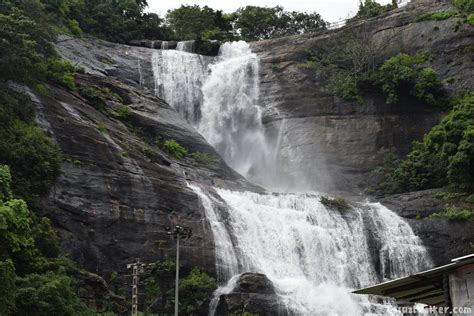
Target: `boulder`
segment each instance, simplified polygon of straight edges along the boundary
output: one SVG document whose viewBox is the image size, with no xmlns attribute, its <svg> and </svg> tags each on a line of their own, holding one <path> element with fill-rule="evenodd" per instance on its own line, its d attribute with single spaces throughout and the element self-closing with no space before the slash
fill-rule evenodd
<svg viewBox="0 0 474 316">
<path fill-rule="evenodd" d="M 236 285 L 232 292 L 220 296 L 216 310 L 216 315 L 220 315 L 225 316 L 245 313 L 256 314 L 261 316 L 272 315 L 289 315 L 288 310 L 284 309 L 279 300 L 272 283 L 264 274 L 252 273 L 243 273 L 236 282 Z"/>
</svg>

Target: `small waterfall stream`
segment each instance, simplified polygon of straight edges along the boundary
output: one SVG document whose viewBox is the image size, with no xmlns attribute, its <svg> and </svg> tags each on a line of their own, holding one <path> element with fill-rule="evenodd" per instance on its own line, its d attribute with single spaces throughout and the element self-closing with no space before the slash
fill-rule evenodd
<svg viewBox="0 0 474 316">
<path fill-rule="evenodd" d="M 215 297 L 232 290 L 239 274 L 246 272 L 264 273 L 274 283 L 283 309 L 297 315 L 360 315 L 387 306 L 374 304 L 368 298 L 349 294 L 351 289 L 417 272 L 431 265 L 427 252 L 408 224 L 394 213 L 379 203 L 358 203 L 345 213 L 327 208 L 320 203 L 318 194 L 289 194 L 238 192 L 189 184 L 190 189 L 199 197 L 214 237 L 218 279 L 221 286 L 215 293 Z M 278 178 L 276 165 L 277 155 L 275 148 L 279 144 L 280 133 L 273 142 L 265 135 L 259 103 L 259 59 L 243 41 L 223 44 L 217 58 L 209 58 L 186 52 L 191 44 L 177 44 L 182 51 L 170 50 L 156 51 L 152 57 L 156 94 L 164 99 L 188 120 L 222 156 L 228 164 L 250 180 L 262 184 L 267 188 L 277 186 Z M 211 314 L 218 302 L 215 298 L 211 303 Z"/>
</svg>

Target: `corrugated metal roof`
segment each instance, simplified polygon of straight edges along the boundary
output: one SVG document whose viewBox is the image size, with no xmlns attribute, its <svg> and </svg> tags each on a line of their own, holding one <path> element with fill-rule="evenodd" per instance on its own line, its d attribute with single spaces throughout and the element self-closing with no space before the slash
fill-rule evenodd
<svg viewBox="0 0 474 316">
<path fill-rule="evenodd" d="M 452 263 L 415 274 L 414 275 L 382 283 L 354 291 L 352 293 L 361 294 L 370 294 L 393 297 L 398 300 L 421 303 L 429 305 L 440 306 L 446 306 L 446 300 L 443 288 L 443 279 L 450 271 L 469 264 L 474 264 L 474 254 L 470 255 L 454 259 L 453 258 Z"/>
</svg>

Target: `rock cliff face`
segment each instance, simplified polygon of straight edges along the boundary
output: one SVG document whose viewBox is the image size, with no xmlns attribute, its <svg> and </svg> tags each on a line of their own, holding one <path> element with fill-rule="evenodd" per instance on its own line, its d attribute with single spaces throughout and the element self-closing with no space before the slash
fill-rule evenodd
<svg viewBox="0 0 474 316">
<path fill-rule="evenodd" d="M 300 181 L 306 181 L 311 188 L 326 191 L 357 191 L 359 184 L 379 162 L 377 151 L 383 147 L 395 147 L 402 156 L 408 152 L 413 140 L 419 140 L 440 119 L 440 111 L 406 99 L 397 106 L 387 105 L 378 94 L 365 95 L 362 103 L 345 101 L 329 93 L 326 83 L 328 79 L 320 69 L 305 69 L 304 64 L 312 54 L 330 54 L 342 49 L 347 41 L 357 41 L 361 49 L 370 49 L 375 63 L 379 64 L 388 58 L 401 52 L 411 54 L 422 51 L 432 55 L 433 61 L 428 65 L 435 69 L 442 79 L 450 79 L 446 86 L 449 93 L 473 89 L 472 76 L 474 72 L 473 52 L 474 46 L 474 27 L 462 23 L 460 18 L 452 18 L 442 21 L 414 22 L 416 15 L 423 12 L 455 10 L 449 1 L 413 1 L 404 7 L 392 11 L 385 16 L 375 18 L 321 34 L 309 34 L 253 43 L 252 48 L 261 57 L 261 104 L 267 107 L 263 117 L 269 133 L 280 134 L 280 157 L 283 171 Z M 352 61 L 348 55 L 348 59 L 337 66 L 350 67 Z M 456 32 L 455 23 L 460 23 L 460 28 Z"/>
</svg>

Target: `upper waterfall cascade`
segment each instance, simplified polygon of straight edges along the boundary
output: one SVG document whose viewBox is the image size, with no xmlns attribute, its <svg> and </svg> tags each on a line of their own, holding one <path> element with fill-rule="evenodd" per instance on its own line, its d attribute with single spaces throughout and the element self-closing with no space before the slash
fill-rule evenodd
<svg viewBox="0 0 474 316">
<path fill-rule="evenodd" d="M 345 213 L 329 209 L 319 202 L 319 194 L 261 194 L 200 187 L 196 184 L 188 185 L 199 197 L 214 237 L 218 278 L 221 286 L 216 294 L 229 292 L 238 275 L 245 272 L 263 272 L 274 284 L 281 299 L 282 309 L 298 315 L 359 315 L 373 311 L 378 306 L 365 297 L 350 295 L 350 289 L 414 273 L 432 265 L 428 253 L 407 223 L 389 209 L 378 203 L 359 203 Z M 246 42 L 236 42 L 223 44 L 218 57 L 209 58 L 182 51 L 156 51 L 152 57 L 156 94 L 164 99 L 186 118 L 222 156 L 229 165 L 248 178 L 269 188 L 271 183 L 278 182 L 276 151 L 281 135 L 273 142 L 266 135 L 262 122 L 262 109 L 259 105 L 259 61 Z M 212 313 L 217 301 L 213 300 L 210 307 Z M 191 44 L 177 44 L 184 50 Z"/>
<path fill-rule="evenodd" d="M 154 52 L 152 63 L 155 80 L 155 93 L 165 100 L 194 125 L 210 144 L 214 146 L 218 152 L 230 166 L 246 177 L 256 182 L 264 185 L 269 184 L 274 180 L 276 162 L 273 147 L 265 136 L 261 116 L 261 108 L 258 104 L 259 90 L 259 63 L 256 54 L 252 53 L 248 44 L 244 42 L 223 43 L 218 57 L 213 58 L 185 52 L 186 48 L 192 46 L 192 41 L 178 43 L 179 51 L 165 50 Z"/>
</svg>

